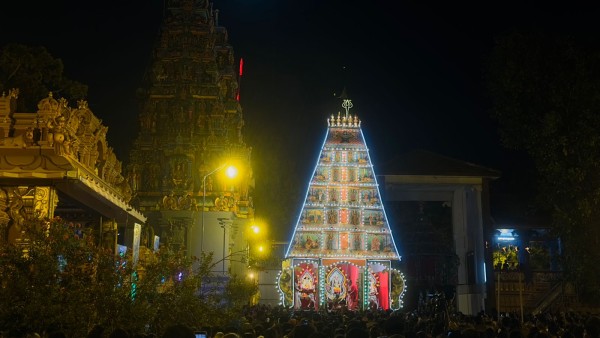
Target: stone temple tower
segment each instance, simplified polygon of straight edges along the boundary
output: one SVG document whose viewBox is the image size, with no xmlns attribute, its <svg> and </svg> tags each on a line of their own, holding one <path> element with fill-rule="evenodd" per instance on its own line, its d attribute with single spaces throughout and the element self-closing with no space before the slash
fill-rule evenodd
<svg viewBox="0 0 600 338">
<path fill-rule="evenodd" d="M 131 150 L 127 172 L 134 196 L 131 203 L 148 216 L 149 232 L 144 236 L 148 240 L 186 251 L 190 255 L 198 256 L 202 252 L 213 252 L 216 260 L 230 256 L 243 241 L 240 236 L 246 223 L 253 219 L 253 209 L 250 195 L 252 190 L 251 149 L 243 140 L 242 129 L 244 121 L 238 93 L 239 81 L 233 47 L 228 43 L 228 30 L 218 25 L 218 13 L 207 0 L 166 0 L 165 15 L 153 53 L 151 62 L 144 77 L 142 87 L 139 91 L 139 132 Z M 239 174 L 232 180 L 225 177 L 225 165 L 236 165 Z M 221 266 L 224 271 L 235 269 L 228 263 Z"/>
</svg>

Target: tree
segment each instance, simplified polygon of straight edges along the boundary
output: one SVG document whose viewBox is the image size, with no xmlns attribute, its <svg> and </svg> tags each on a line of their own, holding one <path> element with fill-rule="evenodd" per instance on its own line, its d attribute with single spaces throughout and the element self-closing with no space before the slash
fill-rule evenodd
<svg viewBox="0 0 600 338">
<path fill-rule="evenodd" d="M 13 88 L 18 88 L 20 98 L 17 103 L 17 111 L 22 112 L 32 112 L 37 111 L 37 104 L 40 98 L 47 97 L 49 92 L 53 93 L 55 97 L 63 97 L 70 101 L 83 99 L 87 96 L 88 86 L 66 78 L 63 73 L 64 69 L 62 61 L 53 57 L 44 47 L 34 47 L 17 44 L 8 44 L 0 49 L 0 93 L 5 92 Z"/>
<path fill-rule="evenodd" d="M 0 274 L 2 278 L 0 290 L 0 328 L 17 333 L 24 333 L 31 330 L 40 333 L 50 328 L 60 329 L 70 337 L 84 337 L 95 324 L 101 325 L 109 332 L 118 327 L 134 332 L 162 333 L 167 326 L 174 324 L 185 324 L 191 327 L 201 327 L 207 325 L 226 325 L 234 318 L 239 318 L 242 306 L 247 304 L 255 286 L 235 279 L 225 286 L 225 290 L 237 290 L 237 293 L 218 294 L 213 292 L 198 293 L 211 271 L 212 257 L 189 258 L 183 253 L 161 248 L 157 254 L 135 267 L 129 255 L 119 256 L 95 244 L 91 231 L 76 231 L 81 227 L 58 219 L 30 222 L 25 225 L 27 240 L 18 245 L 5 243 L 0 246 Z"/>
<path fill-rule="evenodd" d="M 494 269 L 499 270 L 511 270 L 513 271 L 518 269 L 520 264 L 518 258 L 518 248 L 510 245 L 506 247 L 500 247 L 493 251 L 493 265 Z"/>
<path fill-rule="evenodd" d="M 525 151 L 533 160 L 537 175 L 537 202 L 541 209 L 552 215 L 553 230 L 563 241 L 562 265 L 565 278 L 574 284 L 582 300 L 596 304 L 600 303 L 600 271 L 595 264 L 600 258 L 600 252 L 597 248 L 600 243 L 600 136 L 600 85 L 598 81 L 600 69 L 600 55 L 596 47 L 599 43 L 574 37 L 537 33 L 512 33 L 498 38 L 487 65 L 486 76 L 492 107 L 492 115 L 498 122 L 502 141 L 507 147 Z"/>
</svg>

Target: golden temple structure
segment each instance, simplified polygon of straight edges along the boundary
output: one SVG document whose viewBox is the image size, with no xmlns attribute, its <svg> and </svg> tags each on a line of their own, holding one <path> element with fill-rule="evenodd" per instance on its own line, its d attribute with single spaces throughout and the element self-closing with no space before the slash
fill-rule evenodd
<svg viewBox="0 0 600 338">
<path fill-rule="evenodd" d="M 38 112 L 16 112 L 19 89 L 13 89 L 7 94 L 3 92 L 0 102 L 0 241 L 23 242 L 27 240 L 22 224 L 32 220 L 59 217 L 87 228 L 91 228 L 105 247 L 116 250 L 119 225 L 126 227 L 135 223 L 142 224 L 146 222 L 146 217 L 129 204 L 132 194 L 129 184 L 122 175 L 122 165 L 107 142 L 106 135 L 108 130 L 89 108 L 86 101 L 79 101 L 77 107 L 69 107 L 65 99 L 54 99 L 52 93 L 38 103 Z"/>
<path fill-rule="evenodd" d="M 150 64 L 138 93 L 139 103 L 139 129 L 125 166 L 116 156 L 106 139 L 108 128 L 90 110 L 86 101 L 79 101 L 76 107 L 69 107 L 65 98 L 54 98 L 52 93 L 39 102 L 37 112 L 17 112 L 18 89 L 3 94 L 0 100 L 0 214 L 1 240 L 24 241 L 21 225 L 27 220 L 58 217 L 92 228 L 106 245 L 114 249 L 135 248 L 141 243 L 156 250 L 163 245 L 199 258 L 204 253 L 213 253 L 215 272 L 244 273 L 248 262 L 248 245 L 244 232 L 253 220 L 254 215 L 251 195 L 254 183 L 250 164 L 251 149 L 243 140 L 242 129 L 244 122 L 239 97 L 239 81 L 233 49 L 229 43 L 227 30 L 218 25 L 218 12 L 206 1 L 166 1 L 164 19 Z M 233 179 L 225 178 L 225 165 L 235 165 L 239 174 Z"/>
</svg>

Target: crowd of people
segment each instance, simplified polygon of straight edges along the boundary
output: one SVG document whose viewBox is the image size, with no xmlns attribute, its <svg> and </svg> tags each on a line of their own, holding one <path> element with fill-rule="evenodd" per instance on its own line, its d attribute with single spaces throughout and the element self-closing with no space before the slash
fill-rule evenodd
<svg viewBox="0 0 600 338">
<path fill-rule="evenodd" d="M 152 334 L 131 333 L 121 329 L 106 332 L 99 325 L 89 332 L 87 338 L 196 338 L 195 332 L 203 332 L 207 338 L 600 338 L 600 315 L 589 312 L 572 312 L 546 313 L 538 315 L 526 315 L 522 323 L 520 315 L 507 313 L 498 315 L 482 312 L 476 315 L 466 315 L 459 313 L 437 312 L 401 311 L 382 310 L 352 311 L 342 310 L 333 312 L 295 311 L 280 307 L 273 307 L 265 305 L 247 306 L 238 320 L 226 326 L 208 326 L 200 328 L 192 328 L 181 325 L 174 325 L 168 328 L 159 336 Z M 60 333 L 53 333 L 41 338 L 67 338 Z M 26 337 L 41 337 L 33 334 Z"/>
<path fill-rule="evenodd" d="M 417 311 L 391 311 L 373 310 L 352 312 L 348 311 L 328 312 L 291 312 L 286 309 L 257 306 L 248 308 L 239 325 L 226 328 L 207 328 L 212 337 L 222 337 L 219 332 L 234 333 L 230 337 L 258 338 L 325 338 L 439 338 L 443 337 L 454 338 L 556 338 L 596 338 L 600 336 L 600 317 L 591 313 L 568 312 L 528 315 L 522 323 L 520 315 L 506 313 L 500 316 L 483 313 L 473 316 L 457 313 L 449 314 L 445 311 L 425 313 Z"/>
</svg>

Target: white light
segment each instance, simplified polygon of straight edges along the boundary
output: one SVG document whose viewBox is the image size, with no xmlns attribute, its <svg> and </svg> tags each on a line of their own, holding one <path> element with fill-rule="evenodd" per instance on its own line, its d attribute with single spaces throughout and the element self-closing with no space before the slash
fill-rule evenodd
<svg viewBox="0 0 600 338">
<path fill-rule="evenodd" d="M 484 276 L 484 283 L 488 282 L 487 281 L 486 269 L 486 265 L 484 261 L 483 266 L 484 270 L 483 268 L 484 274 L 483 274 Z"/>
<path fill-rule="evenodd" d="M 237 168 L 233 166 L 229 166 L 226 170 L 226 173 L 229 178 L 234 178 L 237 174 L 238 173 Z"/>
</svg>

